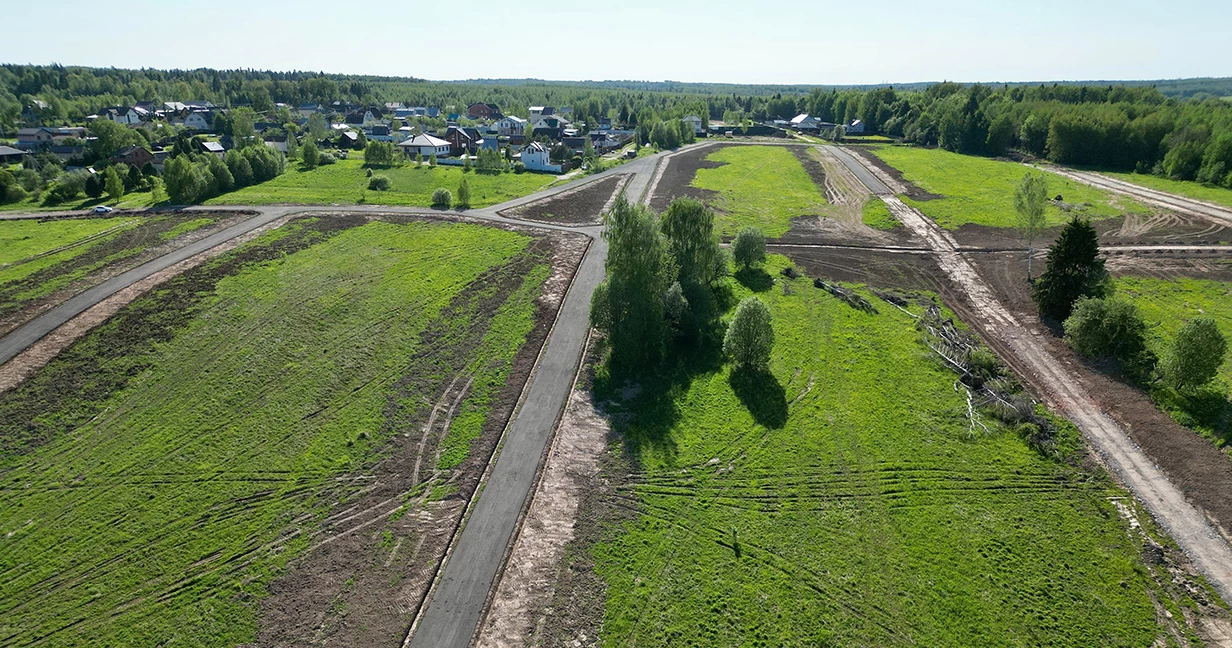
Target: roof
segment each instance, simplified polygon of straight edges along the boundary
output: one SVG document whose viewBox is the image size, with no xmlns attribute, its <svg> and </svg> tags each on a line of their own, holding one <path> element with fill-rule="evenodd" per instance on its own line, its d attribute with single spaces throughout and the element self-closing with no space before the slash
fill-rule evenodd
<svg viewBox="0 0 1232 648">
<path fill-rule="evenodd" d="M 541 142 L 535 141 L 527 145 L 524 149 L 524 151 L 532 151 L 547 152 L 548 150 Z"/>
<path fill-rule="evenodd" d="M 448 141 L 440 139 L 430 135 L 422 134 L 397 144 L 398 146 L 419 147 L 443 147 L 451 145 Z"/>
<path fill-rule="evenodd" d="M 124 148 L 117 152 L 114 157 L 126 157 L 130 156 L 135 153 L 138 149 L 145 150 L 145 147 L 138 145 L 132 145 Z"/>
<path fill-rule="evenodd" d="M 0 145 L 0 156 L 9 156 L 23 154 L 27 153 L 26 151 L 3 145 Z"/>
<path fill-rule="evenodd" d="M 810 115 L 802 113 L 790 120 L 791 125 L 797 125 L 811 118 L 808 116 Z"/>
<path fill-rule="evenodd" d="M 225 152 L 225 149 L 220 142 L 206 141 L 201 143 L 202 148 L 209 152 L 217 153 L 221 152 Z"/>
</svg>

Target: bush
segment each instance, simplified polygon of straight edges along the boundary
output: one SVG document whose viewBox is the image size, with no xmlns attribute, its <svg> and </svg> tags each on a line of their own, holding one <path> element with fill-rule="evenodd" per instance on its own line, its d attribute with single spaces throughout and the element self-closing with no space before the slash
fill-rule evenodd
<svg viewBox="0 0 1232 648">
<path fill-rule="evenodd" d="M 1133 304 L 1112 299 L 1089 298 L 1083 297 L 1074 305 L 1072 314 L 1064 321 L 1065 339 L 1074 350 L 1087 357 L 1112 357 L 1126 363 L 1137 361 L 1146 349 L 1144 336 L 1146 325 Z"/>
<path fill-rule="evenodd" d="M 526 169 L 525 163 L 519 162 L 514 163 L 513 168 L 514 173 L 521 174 L 525 173 Z"/>
<path fill-rule="evenodd" d="M 745 227 L 739 231 L 732 245 L 732 252 L 735 262 L 745 268 L 751 267 L 764 261 L 766 247 L 764 234 L 756 227 Z"/>
<path fill-rule="evenodd" d="M 770 312 L 763 302 L 756 297 L 748 297 L 738 305 L 724 338 L 723 350 L 726 355 L 731 358 L 737 369 L 756 371 L 764 371 L 768 366 L 774 339 L 774 334 Z"/>
<path fill-rule="evenodd" d="M 49 205 L 59 204 L 75 199 L 83 192 L 88 173 L 82 171 L 62 173 L 46 192 L 44 202 Z"/>
<path fill-rule="evenodd" d="M 444 188 L 437 188 L 432 195 L 432 206 L 435 207 L 447 208 L 451 205 L 453 200 L 451 192 Z"/>
<path fill-rule="evenodd" d="M 309 170 L 317 167 L 320 160 L 320 156 L 315 142 L 310 139 L 303 145 L 300 152 L 302 159 L 302 167 Z"/>
<path fill-rule="evenodd" d="M 1187 322 L 1179 333 L 1162 365 L 1165 380 L 1172 386 L 1179 390 L 1202 386 L 1214 378 L 1223 361 L 1227 348 L 1227 343 L 1212 318 L 1197 318 Z"/>
<path fill-rule="evenodd" d="M 318 164 L 322 166 L 334 164 L 336 162 L 336 158 L 330 153 L 326 152 L 321 152 L 318 157 Z"/>
<path fill-rule="evenodd" d="M 391 186 L 391 181 L 387 176 L 381 175 L 373 175 L 370 179 L 368 185 L 368 190 L 381 191 L 388 191 Z"/>
<path fill-rule="evenodd" d="M 462 209 L 470 208 L 471 193 L 467 179 L 463 176 L 458 189 L 456 207 Z"/>
</svg>

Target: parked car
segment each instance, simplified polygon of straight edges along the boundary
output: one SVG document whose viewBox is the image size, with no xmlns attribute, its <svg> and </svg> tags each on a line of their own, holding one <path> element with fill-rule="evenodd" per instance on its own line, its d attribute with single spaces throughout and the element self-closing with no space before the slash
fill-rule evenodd
<svg viewBox="0 0 1232 648">
<path fill-rule="evenodd" d="M 93 208 L 93 212 L 96 214 L 105 214 L 113 212 L 113 208 L 103 205 L 98 205 Z"/>
</svg>

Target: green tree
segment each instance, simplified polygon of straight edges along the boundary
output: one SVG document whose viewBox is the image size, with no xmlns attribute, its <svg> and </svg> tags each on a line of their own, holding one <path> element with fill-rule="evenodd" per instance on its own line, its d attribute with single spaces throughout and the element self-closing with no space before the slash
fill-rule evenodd
<svg viewBox="0 0 1232 648">
<path fill-rule="evenodd" d="M 87 196 L 97 199 L 105 193 L 106 189 L 104 178 L 104 174 L 95 173 L 89 176 L 84 183 L 84 190 Z"/>
<path fill-rule="evenodd" d="M 1072 314 L 1064 321 L 1065 341 L 1077 352 L 1088 357 L 1112 357 L 1125 362 L 1132 362 L 1146 350 L 1145 337 L 1146 325 L 1136 308 L 1130 303 L 1112 299 L 1082 297 L 1074 304 Z"/>
<path fill-rule="evenodd" d="M 622 194 L 604 217 L 606 226 L 603 235 L 609 246 L 606 264 L 606 318 L 610 325 L 606 332 L 611 343 L 613 367 L 619 370 L 633 370 L 654 365 L 661 357 L 667 333 L 665 314 L 665 296 L 677 272 L 664 238 L 660 233 L 652 212 L 644 206 L 630 204 Z"/>
<path fill-rule="evenodd" d="M 307 127 L 310 139 L 314 142 L 318 142 L 325 139 L 329 130 L 328 124 L 322 114 L 314 111 L 309 115 Z"/>
<path fill-rule="evenodd" d="M 288 132 L 286 142 L 286 152 L 285 154 L 288 159 L 295 159 L 299 153 L 299 146 L 297 137 L 294 133 Z"/>
<path fill-rule="evenodd" d="M 1228 344 L 1212 318 L 1196 318 L 1186 322 L 1173 343 L 1162 364 L 1163 374 L 1168 383 L 1179 390 L 1200 387 L 1214 378 L 1223 362 Z"/>
<path fill-rule="evenodd" d="M 110 166 L 104 173 L 104 180 L 105 190 L 110 201 L 117 202 L 124 196 L 124 188 L 123 181 L 114 166 Z"/>
<path fill-rule="evenodd" d="M 723 341 L 723 352 L 730 358 L 737 369 L 758 372 L 767 370 L 774 341 L 774 333 L 770 311 L 761 300 L 754 296 L 742 300 L 736 309 Z"/>
<path fill-rule="evenodd" d="M 732 252 L 735 262 L 743 268 L 750 268 L 764 261 L 766 248 L 765 237 L 760 229 L 753 227 L 744 227 L 738 233 L 732 244 Z"/>
<path fill-rule="evenodd" d="M 679 268 L 679 280 L 684 284 L 692 283 L 706 285 L 714 280 L 714 260 L 720 249 L 718 238 L 713 231 L 714 213 L 710 207 L 695 199 L 682 197 L 674 199 L 660 219 L 660 229 L 667 239 L 670 249 Z"/>
<path fill-rule="evenodd" d="M 1014 203 L 1017 214 L 1017 227 L 1028 248 L 1028 281 L 1032 280 L 1032 259 L 1035 241 L 1046 226 L 1045 208 L 1047 199 L 1046 181 L 1040 173 L 1027 172 L 1015 187 Z"/>
<path fill-rule="evenodd" d="M 87 145 L 90 151 L 99 159 L 109 159 L 121 149 L 127 146 L 140 144 L 144 142 L 136 132 L 123 125 L 101 118 L 90 123 L 88 130 L 90 135 L 93 139 L 87 140 Z"/>
<path fill-rule="evenodd" d="M 210 180 L 205 177 L 204 169 L 199 165 L 195 163 L 191 156 L 181 155 L 168 160 L 164 167 L 164 179 L 170 200 L 175 204 L 191 204 L 197 202 L 202 195 L 208 190 Z"/>
<path fill-rule="evenodd" d="M 466 209 L 470 207 L 471 194 L 467 178 L 463 177 L 459 185 L 457 193 L 456 206 L 461 209 Z"/>
<path fill-rule="evenodd" d="M 303 146 L 300 153 L 302 158 L 301 165 L 304 169 L 310 170 L 316 168 L 319 163 L 319 154 L 318 149 L 314 141 L 310 139 Z"/>
<path fill-rule="evenodd" d="M 1032 295 L 1043 315 L 1062 321 L 1070 316 L 1074 303 L 1081 297 L 1103 297 L 1106 291 L 1107 272 L 1103 260 L 1099 259 L 1097 233 L 1088 221 L 1074 218 L 1066 225 L 1048 253 L 1046 270 L 1032 287 Z"/>
<path fill-rule="evenodd" d="M 429 168 L 436 168 L 438 163 L 436 153 L 431 153 L 429 160 Z"/>
</svg>

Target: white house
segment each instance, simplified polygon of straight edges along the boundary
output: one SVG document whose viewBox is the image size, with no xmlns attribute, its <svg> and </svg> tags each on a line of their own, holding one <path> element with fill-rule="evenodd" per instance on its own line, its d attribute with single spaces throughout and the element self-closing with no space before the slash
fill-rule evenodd
<svg viewBox="0 0 1232 648">
<path fill-rule="evenodd" d="M 190 129 L 202 131 L 207 131 L 211 129 L 210 114 L 208 111 L 194 111 L 187 116 L 184 121 L 184 127 Z"/>
<path fill-rule="evenodd" d="M 513 116 L 506 116 L 493 124 L 492 127 L 499 136 L 509 136 L 522 134 L 525 130 L 528 120 Z"/>
<path fill-rule="evenodd" d="M 860 120 L 856 119 L 851 121 L 849 125 L 845 129 L 845 134 L 863 134 L 865 131 L 864 123 Z"/>
<path fill-rule="evenodd" d="M 526 169 L 534 171 L 545 171 L 555 173 L 560 173 L 563 166 L 550 163 L 550 156 L 548 148 L 539 142 L 532 142 L 521 150 L 520 157 L 521 162 L 525 165 Z"/>
<path fill-rule="evenodd" d="M 106 119 L 118 123 L 128 125 L 140 124 L 141 120 L 141 115 L 134 108 L 126 106 L 119 106 L 108 108 L 99 112 L 97 117 L 101 119 Z"/>
<path fill-rule="evenodd" d="M 422 134 L 401 142 L 397 146 L 403 150 L 405 155 L 413 157 L 416 153 L 426 159 L 435 154 L 438 158 L 448 156 L 450 152 L 450 145 L 448 141 L 425 134 Z"/>
<path fill-rule="evenodd" d="M 807 114 L 800 114 L 790 120 L 788 124 L 790 127 L 800 130 L 812 130 L 814 131 L 818 129 L 818 119 Z"/>
<path fill-rule="evenodd" d="M 683 121 L 687 123 L 693 127 L 694 133 L 700 135 L 703 131 L 703 120 L 699 117 L 695 115 L 689 115 L 683 118 Z"/>
</svg>

